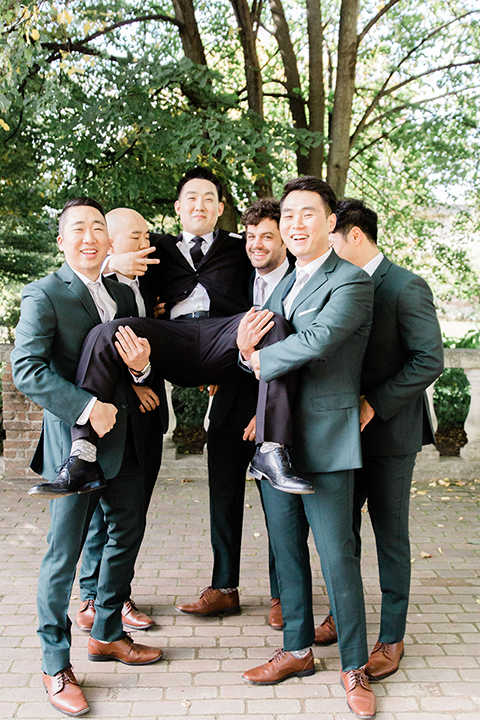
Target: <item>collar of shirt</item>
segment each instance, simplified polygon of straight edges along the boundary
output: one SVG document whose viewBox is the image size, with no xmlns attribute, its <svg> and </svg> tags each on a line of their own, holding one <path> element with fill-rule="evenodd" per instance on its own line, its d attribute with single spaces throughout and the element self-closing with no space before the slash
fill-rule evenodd
<svg viewBox="0 0 480 720">
<path fill-rule="evenodd" d="M 116 301 L 111 296 L 103 283 L 101 273 L 95 281 L 90 280 L 90 279 L 72 268 L 71 269 L 86 286 L 99 312 L 101 318 L 105 315 L 103 322 L 104 322 L 114 319 L 117 309 Z M 103 313 L 99 310 L 97 302 L 94 295 L 89 289 L 92 284 L 98 286 L 100 298 L 102 304 L 102 308 Z"/>
<path fill-rule="evenodd" d="M 146 310 L 144 300 L 140 290 L 138 276 L 133 277 L 135 278 L 130 278 L 120 273 L 115 273 L 116 277 L 118 281 L 130 287 L 134 293 L 139 317 L 146 317 Z"/>
<path fill-rule="evenodd" d="M 101 275 L 100 273 L 95 281 L 94 281 L 72 268 L 71 269 L 84 284 L 88 286 L 88 284 L 93 282 L 98 284 L 99 283 L 103 285 L 101 281 Z"/>
<path fill-rule="evenodd" d="M 289 263 L 287 258 L 283 263 L 275 269 L 268 273 L 264 275 L 260 275 L 257 268 L 255 271 L 255 278 L 260 277 L 267 283 L 268 289 L 268 293 L 267 297 L 271 294 L 277 285 L 284 276 L 287 271 Z"/>
<path fill-rule="evenodd" d="M 295 270 L 303 270 L 308 275 L 310 279 L 316 271 L 320 268 L 330 255 L 332 251 L 332 248 L 329 248 L 329 250 L 321 256 L 310 262 L 306 265 L 300 268 L 296 262 Z"/>
<path fill-rule="evenodd" d="M 379 251 L 377 255 L 376 255 L 368 262 L 366 264 L 362 269 L 370 275 L 371 277 L 380 264 L 384 257 L 383 253 Z"/>
<path fill-rule="evenodd" d="M 177 246 L 181 249 L 184 248 L 190 254 L 191 242 L 196 235 L 183 230 L 182 234 L 182 238 L 177 242 Z M 214 239 L 214 235 L 213 231 L 200 236 L 204 238 L 204 243 L 202 243 L 202 250 L 205 255 L 212 244 Z"/>
</svg>

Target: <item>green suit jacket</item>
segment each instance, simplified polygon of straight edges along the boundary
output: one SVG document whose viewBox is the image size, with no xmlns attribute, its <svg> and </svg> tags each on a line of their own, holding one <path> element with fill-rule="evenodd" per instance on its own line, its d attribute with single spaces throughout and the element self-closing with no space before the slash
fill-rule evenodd
<svg viewBox="0 0 480 720">
<path fill-rule="evenodd" d="M 298 383 L 293 415 L 294 421 L 294 444 L 292 454 L 296 469 L 300 472 L 331 472 L 361 467 L 361 454 L 359 424 L 359 401 L 361 368 L 371 323 L 373 296 L 373 281 L 364 271 L 341 259 L 332 251 L 325 262 L 309 280 L 294 301 L 290 320 L 296 333 L 278 343 L 260 350 L 261 376 L 268 381 L 294 370 L 298 370 Z M 291 275 L 278 284 L 267 305 L 272 310 L 284 315 L 283 300 L 295 280 Z"/>
<path fill-rule="evenodd" d="M 372 329 L 365 354 L 361 383 L 362 392 L 375 411 L 375 416 L 362 432 L 362 446 L 365 454 L 386 456 L 408 454 L 420 451 L 423 444 L 429 444 L 435 441 L 425 390 L 443 371 L 443 342 L 430 288 L 424 279 L 384 258 L 372 276 L 375 288 Z"/>
<path fill-rule="evenodd" d="M 33 470 L 48 480 L 54 480 L 60 466 L 68 456 L 71 444 L 70 430 L 92 397 L 90 393 L 75 385 L 74 381 L 83 343 L 90 330 L 101 321 L 98 312 L 86 286 L 65 262 L 59 271 L 26 286 L 22 292 L 21 315 L 16 331 L 15 347 L 11 356 L 14 383 L 18 389 L 44 409 L 42 432 L 31 466 Z M 118 409 L 115 427 L 99 443 L 98 458 L 107 479 L 116 476 L 122 463 L 129 409 L 135 414 L 138 403 L 133 401 L 134 395 L 126 378 L 125 383 L 119 383 L 114 402 Z M 137 316 L 134 294 L 131 289 L 113 280 L 104 279 L 105 286 L 117 304 L 117 317 Z"/>
</svg>

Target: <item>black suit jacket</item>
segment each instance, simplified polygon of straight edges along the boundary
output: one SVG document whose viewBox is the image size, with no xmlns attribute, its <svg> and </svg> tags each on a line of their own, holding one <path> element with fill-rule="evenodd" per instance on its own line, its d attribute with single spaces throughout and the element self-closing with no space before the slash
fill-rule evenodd
<svg viewBox="0 0 480 720">
<path fill-rule="evenodd" d="M 375 411 L 375 416 L 362 433 L 362 449 L 364 454 L 385 456 L 400 455 L 418 452 L 424 444 L 435 443 L 434 436 L 425 390 L 443 372 L 443 342 L 430 288 L 424 279 L 384 258 L 372 277 L 374 284 L 374 305 L 372 326 L 363 364 L 361 383 L 361 391 Z"/>
<path fill-rule="evenodd" d="M 174 304 L 186 299 L 193 291 L 197 284 L 201 284 L 207 290 L 210 300 L 210 312 L 213 317 L 231 316 L 248 310 L 247 289 L 251 270 L 251 266 L 245 251 L 245 240 L 243 236 L 222 230 L 216 230 L 212 245 L 196 270 L 192 267 L 177 247 L 179 237 L 150 233 L 150 242 L 157 249 L 150 257 L 160 259 L 160 264 L 149 266 L 148 281 L 161 302 L 166 302 L 166 310 L 168 314 Z"/>
</svg>

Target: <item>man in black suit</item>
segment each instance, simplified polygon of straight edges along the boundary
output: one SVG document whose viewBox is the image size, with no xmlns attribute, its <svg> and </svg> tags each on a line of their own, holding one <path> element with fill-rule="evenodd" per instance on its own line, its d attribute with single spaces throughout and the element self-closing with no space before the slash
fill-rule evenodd
<svg viewBox="0 0 480 720">
<path fill-rule="evenodd" d="M 382 594 L 381 621 L 379 638 L 364 669 L 371 680 L 381 680 L 397 671 L 404 649 L 404 639 L 410 585 L 411 563 L 408 521 L 410 490 L 416 454 L 422 447 L 435 441 L 425 390 L 443 371 L 443 343 L 430 288 L 422 278 L 388 260 L 377 247 L 377 214 L 358 200 L 348 199 L 339 203 L 335 230 L 330 236 L 330 244 L 339 256 L 364 269 L 374 280 L 374 304 L 372 328 L 364 359 L 361 381 L 362 400 L 360 414 L 363 467 L 355 470 L 354 511 L 354 528 L 358 556 L 361 550 L 360 532 L 362 509 L 366 499 L 375 536 Z M 327 644 L 337 641 L 334 619 L 328 616 L 316 631 L 316 643 Z"/>
<path fill-rule="evenodd" d="M 144 415 L 139 417 L 145 449 L 144 471 L 145 475 L 145 515 L 146 515 L 161 463 L 163 440 L 163 434 L 168 430 L 168 411 L 163 379 L 156 376 L 154 380 L 154 387 L 132 385 L 139 398 L 140 410 Z M 102 508 L 99 504 L 91 520 L 82 555 L 82 563 L 79 578 L 81 605 L 75 619 L 76 625 L 82 630 L 89 631 L 93 625 L 95 614 L 95 599 L 97 595 L 98 581 L 103 551 L 107 538 L 107 526 Z M 107 213 L 106 217 L 111 251 L 115 255 L 145 250 L 150 247 L 148 226 L 144 218 L 136 210 L 125 208 L 117 208 Z M 134 293 L 139 317 L 154 317 L 154 308 L 156 300 L 145 276 L 139 277 L 112 272 L 108 277 L 130 287 Z M 153 626 L 154 622 L 150 617 L 138 609 L 129 594 L 123 605 L 122 612 L 123 625 L 128 629 L 145 630 Z"/>
<path fill-rule="evenodd" d="M 211 585 L 203 591 L 198 601 L 177 606 L 180 611 L 197 615 L 232 614 L 240 611 L 238 593 L 246 472 L 255 450 L 255 432 L 252 420 L 255 414 L 258 390 L 258 383 L 253 375 L 241 373 L 236 381 L 222 384 L 215 394 L 210 412 L 207 438 L 211 537 L 214 559 Z M 242 217 L 242 223 L 246 230 L 246 253 L 254 269 L 249 282 L 249 303 L 260 310 L 278 283 L 291 269 L 279 230 L 280 208 L 278 201 L 271 199 L 261 199 L 246 210 Z M 273 553 L 269 545 L 269 568 L 272 603 L 269 619 L 272 628 L 281 629 L 282 625 L 278 586 Z"/>
<path fill-rule="evenodd" d="M 185 174 L 178 186 L 175 208 L 184 228 L 181 237 L 153 235 L 159 264 L 150 266 L 151 280 L 166 308 L 166 314 L 159 319 L 137 318 L 114 321 L 91 332 L 86 340 L 76 379 L 78 385 L 106 401 L 110 399 L 124 362 L 141 383 L 148 379 L 151 370 L 150 357 L 155 371 L 175 384 L 190 386 L 221 383 L 236 378 L 238 371 L 237 331 L 248 305 L 246 291 L 250 271 L 241 236 L 223 231 L 214 232 L 216 221 L 223 211 L 220 183 L 209 169 L 195 168 Z M 312 485 L 293 474 L 288 449 L 292 441 L 291 411 L 297 378 L 293 373 L 268 383 L 260 382 L 256 416 L 256 436 L 258 447 L 252 462 L 258 476 L 267 479 L 275 487 L 285 492 L 312 493 Z M 77 486 L 86 486 L 85 477 L 101 478 L 102 468 L 90 458 L 95 455 L 96 434 L 87 423 L 72 430 L 72 451 L 56 482 L 58 491 L 70 492 Z M 282 316 L 264 311 L 255 315 L 255 322 L 248 328 L 256 345 L 266 346 L 288 336 L 291 328 Z M 128 356 L 129 348 L 118 331 L 126 325 L 129 337 L 140 339 L 146 351 L 132 362 Z"/>
</svg>

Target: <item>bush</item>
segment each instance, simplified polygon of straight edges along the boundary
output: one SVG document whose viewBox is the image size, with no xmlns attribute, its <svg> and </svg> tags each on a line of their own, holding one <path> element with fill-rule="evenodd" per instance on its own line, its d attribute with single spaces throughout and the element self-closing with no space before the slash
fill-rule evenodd
<svg viewBox="0 0 480 720">
<path fill-rule="evenodd" d="M 173 386 L 172 393 L 172 403 L 177 420 L 177 426 L 174 432 L 173 440 L 177 445 L 177 451 L 181 454 L 201 454 L 206 440 L 206 433 L 204 429 L 204 420 L 208 405 L 209 398 L 207 386 L 201 393 L 198 388 L 186 388 L 177 386 Z"/>
<path fill-rule="evenodd" d="M 455 428 L 462 428 L 467 417 L 470 404 L 470 385 L 463 370 L 459 368 L 447 368 L 435 384 L 434 397 L 434 407 L 438 422 L 438 430 L 443 431 Z M 451 348 L 480 348 L 480 330 L 469 330 L 462 339 L 444 337 L 444 347 Z"/>
</svg>

